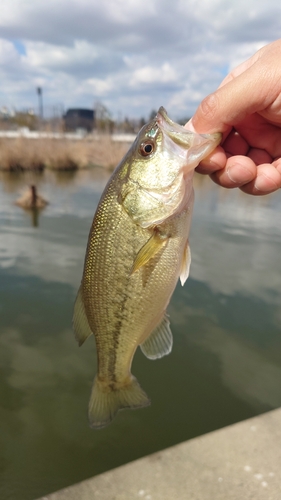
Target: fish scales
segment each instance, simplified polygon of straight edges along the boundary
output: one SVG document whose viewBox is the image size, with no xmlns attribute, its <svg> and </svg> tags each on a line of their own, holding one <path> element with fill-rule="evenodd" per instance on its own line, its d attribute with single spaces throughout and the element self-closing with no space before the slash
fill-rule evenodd
<svg viewBox="0 0 281 500">
<path fill-rule="evenodd" d="M 119 409 L 144 407 L 149 404 L 149 399 L 131 373 L 131 365 L 135 351 L 139 345 L 145 355 L 153 360 L 169 353 L 172 347 L 172 337 L 166 313 L 166 309 L 179 277 L 183 283 L 187 277 L 190 261 L 188 242 L 193 203 L 192 177 L 194 169 L 202 157 L 206 156 L 219 143 L 219 134 L 201 136 L 192 134 L 170 120 L 161 107 L 155 119 L 142 129 L 132 147 L 114 172 L 105 189 L 96 211 L 89 236 L 81 285 L 76 301 L 73 320 L 76 337 L 80 345 L 94 332 L 96 343 L 98 372 L 94 382 L 89 407 L 89 419 L 92 427 L 101 428 L 109 423 Z"/>
<path fill-rule="evenodd" d="M 159 317 L 165 310 L 170 296 L 178 279 L 182 248 L 186 243 L 188 226 L 187 220 L 188 209 L 177 217 L 183 222 L 178 226 L 178 221 L 171 221 L 166 224 L 166 231 L 172 235 L 164 252 L 157 254 L 141 272 L 130 275 L 135 257 L 138 251 L 147 241 L 147 230 L 137 227 L 126 215 L 116 200 L 108 204 L 107 197 L 102 201 L 100 209 L 103 214 L 103 221 L 107 228 L 106 232 L 97 232 L 95 220 L 92 228 L 95 238 L 90 238 L 90 245 L 89 250 L 91 258 L 86 261 L 85 276 L 95 276 L 95 280 L 87 279 L 83 289 L 86 307 L 89 312 L 89 322 L 92 330 L 96 332 L 96 338 L 100 379 L 109 375 L 117 380 L 127 375 L 131 360 L 135 350 L 141 340 L 139 333 L 144 337 L 153 324 L 157 323 L 161 318 L 155 316 L 155 308 L 159 306 Z M 138 310 L 135 305 L 136 297 L 138 301 Z M 167 300 L 167 286 L 169 290 L 169 295 Z M 118 220 L 117 227 L 113 221 Z"/>
</svg>

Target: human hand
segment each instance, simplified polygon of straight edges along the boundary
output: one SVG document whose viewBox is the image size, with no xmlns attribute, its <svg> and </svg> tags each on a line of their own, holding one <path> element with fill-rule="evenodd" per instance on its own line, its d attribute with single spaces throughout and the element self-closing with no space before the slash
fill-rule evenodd
<svg viewBox="0 0 281 500">
<path fill-rule="evenodd" d="M 187 129 L 201 133 L 223 132 L 223 138 L 220 146 L 195 169 L 202 174 L 209 174 L 213 181 L 222 186 L 228 188 L 238 187 L 244 192 L 254 195 L 264 195 L 281 188 L 281 39 L 261 48 L 256 54 L 233 70 L 223 81 L 217 90 L 202 101 L 193 117 L 186 125 Z"/>
</svg>

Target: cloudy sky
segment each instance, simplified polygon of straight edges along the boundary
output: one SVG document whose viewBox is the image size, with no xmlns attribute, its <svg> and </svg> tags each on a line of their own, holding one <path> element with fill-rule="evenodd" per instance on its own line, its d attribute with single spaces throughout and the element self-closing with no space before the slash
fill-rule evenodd
<svg viewBox="0 0 281 500">
<path fill-rule="evenodd" d="M 281 37 L 281 0 L 153 0 L 2 0 L 0 22 L 0 105 L 21 109 L 30 107 L 37 109 L 36 87 L 41 86 L 43 90 L 45 110 L 73 107 L 92 107 L 97 100 L 107 106 L 115 120 L 125 116 L 147 118 L 151 111 L 163 104 L 173 119 L 191 116 L 202 98 L 216 88 L 228 71 L 267 43 Z"/>
</svg>

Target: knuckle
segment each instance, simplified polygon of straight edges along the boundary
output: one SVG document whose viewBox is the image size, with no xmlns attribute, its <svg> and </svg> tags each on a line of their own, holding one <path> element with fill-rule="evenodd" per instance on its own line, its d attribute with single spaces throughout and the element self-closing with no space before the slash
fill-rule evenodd
<svg viewBox="0 0 281 500">
<path fill-rule="evenodd" d="M 217 112 L 219 105 L 219 101 L 218 97 L 216 93 L 212 93 L 203 99 L 199 107 L 200 109 L 201 114 L 203 115 L 205 120 L 208 120 L 213 121 L 217 113 Z"/>
</svg>

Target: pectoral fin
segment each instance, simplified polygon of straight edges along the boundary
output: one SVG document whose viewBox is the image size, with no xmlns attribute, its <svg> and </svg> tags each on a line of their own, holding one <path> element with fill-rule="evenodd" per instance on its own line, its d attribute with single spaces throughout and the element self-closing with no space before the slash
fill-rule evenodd
<svg viewBox="0 0 281 500">
<path fill-rule="evenodd" d="M 189 245 L 187 240 L 187 242 L 183 253 L 181 265 L 180 276 L 181 285 L 183 286 L 189 275 L 191 260 L 191 254 Z"/>
<path fill-rule="evenodd" d="M 153 234 L 144 246 L 140 250 L 137 255 L 132 268 L 131 274 L 132 274 L 139 269 L 149 262 L 149 260 L 153 258 L 162 248 L 167 242 L 169 237 L 160 234 L 156 229 Z"/>
<path fill-rule="evenodd" d="M 82 294 L 80 286 L 77 296 L 74 307 L 73 322 L 73 326 L 75 337 L 79 344 L 80 347 L 89 336 L 93 333 L 90 328 L 86 314 Z"/>
<path fill-rule="evenodd" d="M 159 324 L 153 331 L 150 335 L 140 346 L 141 349 L 145 356 L 150 359 L 157 359 L 169 354 L 171 352 L 173 343 L 173 339 L 169 321 L 167 315 L 165 314 L 162 320 Z"/>
</svg>

